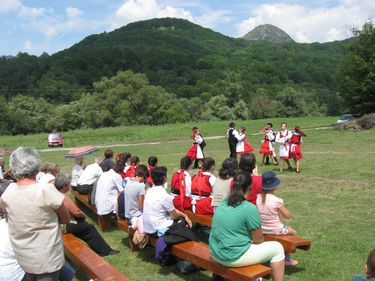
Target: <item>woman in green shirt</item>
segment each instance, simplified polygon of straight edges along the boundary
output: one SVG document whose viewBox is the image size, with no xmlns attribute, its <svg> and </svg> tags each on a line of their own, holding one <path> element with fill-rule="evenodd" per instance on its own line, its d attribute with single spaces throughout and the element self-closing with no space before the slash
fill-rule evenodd
<svg viewBox="0 0 375 281">
<path fill-rule="evenodd" d="M 263 235 L 261 229 L 261 221 L 259 213 L 255 205 L 249 203 L 246 199 L 250 193 L 252 180 L 250 174 L 246 172 L 240 172 L 234 177 L 233 186 L 228 196 L 216 209 L 213 219 L 211 232 L 209 240 L 209 244 L 212 257 L 219 263 L 229 267 L 240 267 L 270 261 L 272 272 L 273 281 L 282 281 L 284 274 L 284 250 L 280 243 L 275 241 L 263 242 Z"/>
</svg>

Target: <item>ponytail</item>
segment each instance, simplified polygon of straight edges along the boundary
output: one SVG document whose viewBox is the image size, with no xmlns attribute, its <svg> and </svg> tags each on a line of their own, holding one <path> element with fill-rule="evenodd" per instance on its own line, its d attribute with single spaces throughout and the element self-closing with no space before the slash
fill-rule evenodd
<svg viewBox="0 0 375 281">
<path fill-rule="evenodd" d="M 250 173 L 240 171 L 242 172 L 240 172 L 234 176 L 233 185 L 232 189 L 230 191 L 227 202 L 228 206 L 236 207 L 241 204 L 245 200 L 244 196 L 250 187 L 252 182 L 252 177 L 251 179 Z"/>
</svg>

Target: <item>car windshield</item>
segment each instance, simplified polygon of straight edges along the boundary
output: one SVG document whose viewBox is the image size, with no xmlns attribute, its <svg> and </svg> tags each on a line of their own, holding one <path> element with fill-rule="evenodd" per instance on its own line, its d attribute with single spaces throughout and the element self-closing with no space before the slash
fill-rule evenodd
<svg viewBox="0 0 375 281">
<path fill-rule="evenodd" d="M 54 134 L 50 134 L 49 137 L 51 140 L 61 140 L 61 135 L 58 133 Z"/>
<path fill-rule="evenodd" d="M 353 116 L 349 114 L 346 115 L 343 115 L 339 118 L 342 120 L 346 120 L 351 118 Z"/>
</svg>

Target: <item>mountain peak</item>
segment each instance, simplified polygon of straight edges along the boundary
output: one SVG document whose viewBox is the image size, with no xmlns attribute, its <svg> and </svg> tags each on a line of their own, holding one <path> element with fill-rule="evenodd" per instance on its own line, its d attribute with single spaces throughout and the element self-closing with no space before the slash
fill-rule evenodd
<svg viewBox="0 0 375 281">
<path fill-rule="evenodd" d="M 269 24 L 263 24 L 265 25 L 260 25 L 255 28 L 242 37 L 243 38 L 247 40 L 266 41 L 277 43 L 290 42 L 294 42 L 294 41 L 286 32 L 279 28 L 273 25 Z"/>
</svg>

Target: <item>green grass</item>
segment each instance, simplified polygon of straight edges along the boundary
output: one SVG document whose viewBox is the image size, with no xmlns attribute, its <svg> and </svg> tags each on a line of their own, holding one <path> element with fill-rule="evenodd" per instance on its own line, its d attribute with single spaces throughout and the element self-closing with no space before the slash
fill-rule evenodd
<svg viewBox="0 0 375 281">
<path fill-rule="evenodd" d="M 65 147 L 71 147 L 87 145 L 100 145 L 123 144 L 133 142 L 160 141 L 161 140 L 176 140 L 190 137 L 192 127 L 197 126 L 201 129 L 201 133 L 205 136 L 212 136 L 225 135 L 228 125 L 228 121 L 217 121 L 215 122 L 200 122 L 180 124 L 175 124 L 160 126 L 128 126 L 108 128 L 92 129 L 83 129 L 65 132 L 63 133 Z M 40 149 L 47 148 L 47 134 L 36 134 L 33 135 L 1 136 L 1 140 L 0 147 L 5 146 L 13 149 L 19 146 L 32 146 Z M 276 118 L 271 120 L 274 124 L 276 129 L 281 122 L 288 122 L 291 126 L 300 125 L 304 128 L 309 128 L 313 127 L 326 126 L 334 123 L 337 117 L 323 117 L 317 118 L 309 117 L 307 118 Z M 260 130 L 268 120 L 250 120 L 248 121 L 237 121 L 238 126 L 245 126 L 250 133 L 255 133 L 260 131 Z"/>
<path fill-rule="evenodd" d="M 298 251 L 292 256 L 300 262 L 297 267 L 287 270 L 285 280 L 295 281 L 318 280 L 349 280 L 356 275 L 362 275 L 367 252 L 374 247 L 374 206 L 375 191 L 374 187 L 375 169 L 374 154 L 375 156 L 374 130 L 357 133 L 342 132 L 331 129 L 319 130 L 306 130 L 307 136 L 304 140 L 305 144 L 303 149 L 305 157 L 302 161 L 302 171 L 299 175 L 294 172 L 286 172 L 280 176 L 282 183 L 276 194 L 283 198 L 294 217 L 287 223 L 297 230 L 300 236 L 311 239 L 314 244 L 309 252 Z M 162 267 L 155 263 L 153 249 L 145 249 L 137 253 L 131 253 L 128 247 L 127 235 L 119 230 L 102 233 L 111 246 L 120 250 L 121 254 L 104 258 L 132 280 L 138 281 L 155 280 L 210 280 L 210 274 L 202 272 L 184 276 L 177 273 L 175 267 Z M 159 163 L 168 167 L 170 177 L 173 170 L 177 169 L 179 160 L 190 147 L 189 130 L 193 124 L 159 127 L 146 127 L 128 128 L 134 132 L 133 141 L 150 141 L 152 135 L 158 140 L 185 138 L 174 142 L 163 141 L 158 144 L 133 146 L 115 147 L 114 151 L 129 151 L 135 155 L 139 155 L 142 161 L 146 161 L 151 154 L 159 156 Z M 229 153 L 225 139 L 207 140 L 206 156 L 213 156 L 219 166 Z M 64 172 L 69 172 L 73 160 L 63 159 L 65 152 L 41 152 L 41 159 L 59 163 Z M 333 123 L 335 118 L 302 118 L 287 121 L 292 125 L 299 123 L 305 128 L 323 126 Z M 224 134 L 226 130 L 226 123 L 220 122 L 198 123 L 204 135 L 211 136 Z M 248 127 L 249 132 L 258 132 L 264 121 L 250 121 L 237 123 Z M 248 137 L 255 149 L 259 151 L 261 135 L 253 135 Z M 260 171 L 277 170 L 274 166 L 260 166 Z M 100 144 L 96 131 L 92 131 L 90 138 Z M 102 150 L 87 158 L 87 162 L 92 161 L 93 157 L 103 154 Z M 98 130 L 98 135 L 109 130 L 117 131 L 115 129 Z M 103 143 L 108 143 L 109 138 L 103 138 Z M 118 128 L 119 132 L 124 132 L 126 128 Z M 272 120 L 276 125 L 281 120 Z M 80 276 L 78 280 L 88 280 Z M 78 131 L 81 137 L 84 131 Z M 11 142 L 16 144 L 18 139 Z M 118 143 L 117 139 L 112 143 Z"/>
</svg>

